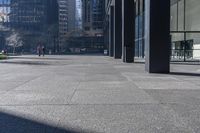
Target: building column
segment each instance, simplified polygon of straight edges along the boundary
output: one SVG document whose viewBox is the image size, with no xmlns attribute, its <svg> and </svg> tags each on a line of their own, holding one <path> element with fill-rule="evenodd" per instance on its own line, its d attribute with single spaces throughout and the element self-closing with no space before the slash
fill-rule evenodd
<svg viewBox="0 0 200 133">
<path fill-rule="evenodd" d="M 110 8 L 109 23 L 109 56 L 113 57 L 114 55 L 114 8 L 112 5 Z"/>
<path fill-rule="evenodd" d="M 107 19 L 106 22 L 104 32 L 104 41 L 105 45 L 104 48 L 107 49 L 109 48 L 109 22 Z M 109 55 L 108 51 L 107 53 L 107 57 Z"/>
<path fill-rule="evenodd" d="M 114 58 L 117 59 L 121 59 L 122 57 L 122 0 L 115 0 L 114 13 Z"/>
<path fill-rule="evenodd" d="M 122 0 L 122 41 L 123 57 L 123 61 L 129 63 L 130 63 L 134 62 L 135 48 L 135 5 L 134 0 Z"/>
<path fill-rule="evenodd" d="M 145 49 L 146 53 L 145 55 L 146 59 L 145 67 L 147 72 L 152 73 L 169 73 L 170 69 L 170 0 L 145 0 L 145 42 L 146 47 Z"/>
</svg>

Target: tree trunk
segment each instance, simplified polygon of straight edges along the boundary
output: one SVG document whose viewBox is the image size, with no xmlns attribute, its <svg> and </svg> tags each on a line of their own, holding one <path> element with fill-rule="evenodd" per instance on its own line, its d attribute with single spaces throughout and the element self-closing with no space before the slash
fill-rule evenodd
<svg viewBox="0 0 200 133">
<path fill-rule="evenodd" d="M 13 55 L 15 54 L 15 50 L 16 48 L 17 47 L 13 46 Z"/>
</svg>

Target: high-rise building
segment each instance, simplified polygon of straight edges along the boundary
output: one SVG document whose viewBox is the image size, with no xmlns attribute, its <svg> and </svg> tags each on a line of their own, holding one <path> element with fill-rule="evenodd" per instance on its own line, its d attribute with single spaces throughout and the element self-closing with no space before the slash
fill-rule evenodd
<svg viewBox="0 0 200 133">
<path fill-rule="evenodd" d="M 58 7 L 57 0 L 11 0 L 11 2 L 10 7 L 11 5 L 10 14 L 10 18 L 11 26 L 15 28 L 21 28 L 25 30 L 31 30 L 42 31 L 45 25 L 56 23 L 58 20 Z"/>
<path fill-rule="evenodd" d="M 76 13 L 76 0 L 68 0 L 68 32 L 74 31 L 75 29 L 75 25 L 76 17 L 75 19 Z"/>
<path fill-rule="evenodd" d="M 75 22 L 76 18 L 75 20 L 76 8 L 76 1 L 74 0 L 58 0 L 59 6 L 59 44 L 61 45 L 65 45 L 63 44 L 66 37 L 68 33 L 74 31 L 75 29 Z"/>
<path fill-rule="evenodd" d="M 80 0 L 76 0 L 76 15 L 75 19 L 76 17 L 75 24 L 76 30 L 81 30 L 82 28 L 82 1 Z"/>
<path fill-rule="evenodd" d="M 67 34 L 68 29 L 67 28 L 68 24 L 67 26 L 68 22 L 68 16 L 67 18 L 68 11 L 67 4 L 67 0 L 58 0 L 59 8 L 59 36 L 60 40 L 59 38 L 60 42 L 62 37 L 63 39 L 63 36 Z"/>
<path fill-rule="evenodd" d="M 105 0 L 82 0 L 82 14 L 83 30 L 89 34 L 87 35 L 94 36 L 103 36 L 103 28 L 104 20 L 105 4 Z"/>
<path fill-rule="evenodd" d="M 33 52 L 38 42 L 42 42 L 44 45 L 48 45 L 48 49 L 53 49 L 53 45 L 57 45 L 57 41 L 52 41 L 57 39 L 58 33 L 56 29 L 55 31 L 55 27 L 57 27 L 58 23 L 58 5 L 57 0 L 0 0 L 0 23 L 4 23 L 3 27 L 4 29 L 7 25 L 9 28 L 7 29 L 13 29 L 17 32 L 20 32 L 22 36 L 21 37 L 23 41 L 23 48 L 20 49 L 27 52 Z M 5 47 L 5 37 L 10 35 L 12 33 L 11 30 L 8 30 L 8 32 L 0 32 L 1 35 L 0 40 L 1 45 L 3 44 Z M 51 37 L 56 39 L 52 39 L 51 44 L 50 41 Z"/>
</svg>

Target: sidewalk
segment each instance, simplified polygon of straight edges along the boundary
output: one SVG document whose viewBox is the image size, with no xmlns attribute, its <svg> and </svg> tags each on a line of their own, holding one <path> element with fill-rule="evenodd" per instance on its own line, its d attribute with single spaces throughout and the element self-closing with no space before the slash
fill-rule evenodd
<svg viewBox="0 0 200 133">
<path fill-rule="evenodd" d="M 48 56 L 44 57 L 30 56 L 22 57 L 5 61 L 0 61 L 0 133 L 94 133 L 196 133 L 200 132 L 200 65 L 189 65 L 171 64 L 171 74 L 149 74 L 144 71 L 144 63 L 126 64 L 119 60 L 115 60 L 109 57 L 103 56 Z"/>
</svg>

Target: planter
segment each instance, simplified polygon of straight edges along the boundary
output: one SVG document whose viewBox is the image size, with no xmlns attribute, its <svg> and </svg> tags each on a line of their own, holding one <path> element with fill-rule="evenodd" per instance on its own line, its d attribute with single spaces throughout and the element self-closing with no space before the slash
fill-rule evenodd
<svg viewBox="0 0 200 133">
<path fill-rule="evenodd" d="M 0 60 L 7 59 L 7 56 L 3 54 L 0 53 Z"/>
</svg>

